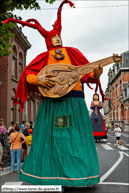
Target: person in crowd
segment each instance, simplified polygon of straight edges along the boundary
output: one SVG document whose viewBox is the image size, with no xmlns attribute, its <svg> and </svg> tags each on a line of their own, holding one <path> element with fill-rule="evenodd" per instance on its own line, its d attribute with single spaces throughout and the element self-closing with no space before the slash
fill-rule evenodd
<svg viewBox="0 0 129 193">
<path fill-rule="evenodd" d="M 114 122 L 112 120 L 112 131 L 114 128 Z"/>
<path fill-rule="evenodd" d="M 22 149 L 24 149 L 23 152 L 23 161 L 25 161 L 25 159 L 27 156 L 27 147 L 25 141 L 22 145 Z M 26 126 L 23 132 L 24 136 L 29 136 L 28 130 L 30 129 L 30 123 L 26 123 Z"/>
<path fill-rule="evenodd" d="M 120 126 L 120 124 L 117 120 L 116 123 L 118 126 L 119 128 Z"/>
<path fill-rule="evenodd" d="M 109 125 L 107 121 L 105 124 L 105 126 L 106 134 L 108 131 L 108 125 Z"/>
<path fill-rule="evenodd" d="M 21 129 L 22 134 L 23 133 L 25 128 L 25 123 L 27 122 L 23 121 L 22 120 Z"/>
<path fill-rule="evenodd" d="M 91 114 L 90 118 L 91 120 L 92 127 L 94 138 L 96 141 L 96 143 L 98 139 L 100 142 L 100 139 L 106 139 L 107 137 L 105 128 L 105 124 L 103 120 L 102 116 L 100 112 L 100 109 L 103 108 L 103 105 L 101 101 L 99 101 L 99 96 L 96 92 L 93 96 L 93 102 L 92 100 L 90 108 L 94 111 Z"/>
<path fill-rule="evenodd" d="M 14 124 L 12 128 L 8 133 L 9 140 L 11 138 L 9 137 L 11 133 L 15 132 L 15 128 L 17 125 L 17 123 L 15 121 Z"/>
<path fill-rule="evenodd" d="M 29 136 L 27 136 L 26 144 L 27 148 L 27 154 L 28 156 L 31 146 L 32 139 L 33 129 L 29 128 L 31 129 L 28 130 Z"/>
<path fill-rule="evenodd" d="M 118 145 L 118 143 L 120 147 L 121 145 L 121 143 L 120 139 L 121 135 L 121 130 L 118 123 L 115 123 L 115 127 L 114 131 L 116 139 L 116 148 Z"/>
<path fill-rule="evenodd" d="M 9 143 L 11 143 L 10 149 L 11 153 L 11 169 L 10 173 L 13 173 L 14 172 L 15 160 L 16 158 L 17 162 L 17 173 L 21 172 L 20 171 L 20 162 L 22 150 L 22 144 L 26 141 L 26 137 L 21 133 L 19 133 L 20 127 L 17 125 L 15 128 L 15 132 L 11 133 L 10 137 L 10 141 L 6 142 Z M 23 139 L 23 141 L 20 140 Z"/>
<path fill-rule="evenodd" d="M 11 124 L 8 129 L 8 132 L 12 129 L 15 123 L 14 121 L 11 121 Z"/>
<path fill-rule="evenodd" d="M 112 125 L 110 121 L 108 128 L 111 129 L 112 127 Z"/>
<path fill-rule="evenodd" d="M 1 119 L 0 122 L 0 132 L 2 144 L 2 147 L 5 151 L 6 147 L 6 137 L 8 136 L 5 136 L 9 133 L 8 132 L 6 129 L 5 125 L 3 121 L 3 119 Z M 1 160 L 0 163 L 0 164 L 4 164 Z M 3 150 L 2 151 L 3 153 Z"/>
<path fill-rule="evenodd" d="M 3 141 L 1 133 L 0 135 L 0 165 L 2 164 L 3 164 L 2 161 L 3 149 L 3 143 L 2 145 Z M 1 171 L 5 170 L 0 166 L 0 170 Z"/>
<path fill-rule="evenodd" d="M 34 129 L 34 122 L 30 121 L 30 128 L 33 129 Z"/>
<path fill-rule="evenodd" d="M 14 133 L 15 131 L 15 127 L 18 125 L 15 121 L 14 124 L 12 128 L 13 129 L 10 129 L 9 133 L 8 131 L 7 142 L 10 141 L 10 137 L 11 133 Z M 10 145 L 10 143 L 7 143 L 7 158 L 10 162 L 11 158 Z"/>
<path fill-rule="evenodd" d="M 8 132 L 5 127 L 3 123 L 3 120 L 1 118 L 0 123 L 0 133 L 8 133 Z"/>
</svg>

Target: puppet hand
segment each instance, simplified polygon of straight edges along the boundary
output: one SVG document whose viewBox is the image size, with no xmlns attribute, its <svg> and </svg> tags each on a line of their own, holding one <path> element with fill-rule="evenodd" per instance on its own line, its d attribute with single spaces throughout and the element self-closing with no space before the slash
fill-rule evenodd
<svg viewBox="0 0 129 193">
<path fill-rule="evenodd" d="M 55 85 L 55 81 L 54 81 L 50 79 L 51 77 L 51 75 L 40 75 L 39 77 L 38 75 L 37 81 L 38 85 L 43 87 L 49 90 L 51 88 Z"/>
<path fill-rule="evenodd" d="M 103 68 L 100 64 L 99 66 L 94 67 L 94 78 L 98 79 L 103 72 Z"/>
</svg>

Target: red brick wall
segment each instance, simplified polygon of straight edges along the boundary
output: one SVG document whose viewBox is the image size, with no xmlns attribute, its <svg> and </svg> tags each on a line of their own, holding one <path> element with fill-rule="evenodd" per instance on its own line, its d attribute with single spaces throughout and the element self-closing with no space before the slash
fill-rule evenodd
<svg viewBox="0 0 129 193">
<path fill-rule="evenodd" d="M 109 84 L 109 99 L 111 99 L 112 107 L 110 109 L 110 120 L 113 121 L 124 121 L 125 123 L 129 123 L 129 103 L 124 103 L 120 101 L 120 100 L 122 96 L 123 90 L 122 90 L 125 84 L 125 82 L 128 82 L 129 80 L 129 72 L 125 72 L 127 71 L 123 72 L 122 72 L 117 79 L 113 82 L 111 83 L 113 84 Z M 112 117 L 112 112 L 113 114 L 113 120 Z M 117 89 L 116 87 L 117 84 Z"/>
<path fill-rule="evenodd" d="M 7 67 L 8 63 L 8 57 L 2 57 L 4 58 L 0 58 L 0 82 L 2 82 L 2 84 L 0 86 L 0 118 L 3 118 L 5 123 L 6 126 L 7 124 L 7 101 L 8 91 L 7 93 L 8 87 L 8 65 Z"/>
</svg>

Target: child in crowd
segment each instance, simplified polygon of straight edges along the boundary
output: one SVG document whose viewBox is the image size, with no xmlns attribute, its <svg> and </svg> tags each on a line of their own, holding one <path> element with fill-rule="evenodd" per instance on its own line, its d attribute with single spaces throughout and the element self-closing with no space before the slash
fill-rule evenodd
<svg viewBox="0 0 129 193">
<path fill-rule="evenodd" d="M 116 145 L 117 147 L 119 143 L 119 147 L 121 144 L 120 138 L 121 136 L 121 130 L 119 126 L 118 127 L 118 123 L 115 123 L 115 127 L 114 131 L 116 139 Z"/>
<path fill-rule="evenodd" d="M 27 156 L 29 152 L 31 147 L 32 137 L 33 130 L 31 129 L 28 130 L 29 136 L 27 136 L 26 144 L 27 148 Z"/>
</svg>

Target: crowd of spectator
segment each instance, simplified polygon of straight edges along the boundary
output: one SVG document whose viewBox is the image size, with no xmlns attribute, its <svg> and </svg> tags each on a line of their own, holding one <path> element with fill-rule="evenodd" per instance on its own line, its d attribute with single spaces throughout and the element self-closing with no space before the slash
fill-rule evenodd
<svg viewBox="0 0 129 193">
<path fill-rule="evenodd" d="M 3 152 L 7 152 L 4 154 L 7 155 L 6 158 L 9 161 L 11 161 L 11 169 L 10 173 L 14 173 L 15 159 L 17 160 L 17 171 L 19 174 L 20 168 L 20 162 L 25 160 L 29 151 L 31 147 L 32 136 L 33 132 L 34 124 L 31 120 L 28 124 L 26 121 L 22 121 L 22 123 L 20 127 L 16 122 L 13 121 L 12 120 L 10 125 L 7 130 L 3 119 L 0 119 L 0 170 L 2 171 L 4 170 L 1 165 L 5 164 L 2 162 L 3 156 Z M 21 159 L 22 157 L 22 161 Z"/>
</svg>

